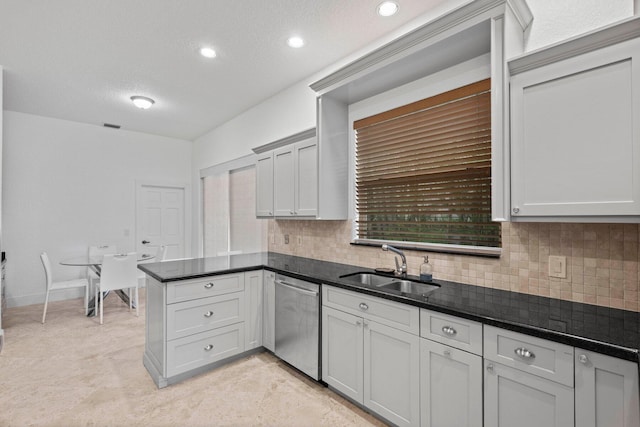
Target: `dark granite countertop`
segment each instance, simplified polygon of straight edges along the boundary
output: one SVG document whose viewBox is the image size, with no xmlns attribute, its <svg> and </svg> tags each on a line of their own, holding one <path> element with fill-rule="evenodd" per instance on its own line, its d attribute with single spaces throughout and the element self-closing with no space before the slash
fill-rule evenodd
<svg viewBox="0 0 640 427">
<path fill-rule="evenodd" d="M 354 284 L 339 277 L 356 272 L 373 272 L 366 268 L 274 253 L 258 253 L 217 257 L 168 261 L 160 263 L 140 264 L 139 268 L 162 283 L 229 273 L 265 269 L 321 284 L 327 284 L 420 307 L 450 314 L 492 325 L 637 362 L 640 345 L 640 313 L 501 290 L 438 280 L 436 271 L 434 283 L 441 287 L 426 297 L 412 297 L 397 291 L 386 290 L 362 284 Z"/>
</svg>

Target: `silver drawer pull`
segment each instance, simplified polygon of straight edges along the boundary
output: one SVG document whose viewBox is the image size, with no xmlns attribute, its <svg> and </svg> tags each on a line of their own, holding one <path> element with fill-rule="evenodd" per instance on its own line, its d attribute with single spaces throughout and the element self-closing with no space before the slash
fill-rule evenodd
<svg viewBox="0 0 640 427">
<path fill-rule="evenodd" d="M 369 308 L 367 304 L 365 303 L 360 303 L 359 306 L 359 308 L 363 310 L 367 310 Z"/>
<path fill-rule="evenodd" d="M 494 371 L 494 365 L 492 364 L 488 364 L 486 368 L 487 371 L 491 373 L 495 372 Z"/>
<path fill-rule="evenodd" d="M 458 333 L 457 332 L 453 327 L 449 326 L 446 326 L 442 327 L 443 334 L 444 333 L 450 336 L 454 336 Z"/>
<path fill-rule="evenodd" d="M 205 317 L 209 318 L 210 317 L 214 314 L 212 311 L 209 311 L 205 313 L 204 316 Z"/>
<path fill-rule="evenodd" d="M 209 351 L 213 349 L 213 345 L 210 344 L 204 347 L 204 349 L 205 351 Z"/>
<path fill-rule="evenodd" d="M 206 284 L 205 283 L 204 288 L 209 289 L 213 287 L 215 285 L 211 282 L 210 282 Z"/>
<path fill-rule="evenodd" d="M 450 357 L 451 357 L 451 351 L 449 350 L 445 350 L 443 354 L 445 355 L 443 356 Z"/>
<path fill-rule="evenodd" d="M 581 355 L 580 355 L 578 359 L 580 363 L 585 364 L 585 365 L 588 364 L 589 360 L 587 356 L 583 354 Z"/>
<path fill-rule="evenodd" d="M 524 359 L 533 359 L 535 358 L 535 354 L 527 349 L 523 347 L 519 347 L 521 348 L 516 348 L 514 351 L 516 355 Z"/>
</svg>

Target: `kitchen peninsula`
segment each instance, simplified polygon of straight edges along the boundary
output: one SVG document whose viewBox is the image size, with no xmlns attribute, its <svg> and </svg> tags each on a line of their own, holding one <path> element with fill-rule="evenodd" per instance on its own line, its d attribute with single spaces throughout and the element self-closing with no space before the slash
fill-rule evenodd
<svg viewBox="0 0 640 427">
<path fill-rule="evenodd" d="M 631 417 L 638 417 L 638 350 L 640 346 L 640 313 L 445 281 L 434 281 L 440 287 L 426 296 L 413 296 L 367 284 L 355 284 L 340 277 L 358 272 L 374 272 L 366 268 L 274 253 L 259 253 L 208 258 L 179 260 L 140 265 L 140 269 L 147 273 L 147 330 L 144 363 L 157 385 L 163 387 L 209 370 L 229 361 L 263 349 L 262 340 L 262 314 L 268 312 L 273 300 L 262 296 L 263 274 L 274 272 L 322 285 L 324 299 L 329 292 L 342 293 L 345 297 L 392 304 L 398 307 L 412 307 L 420 317 L 420 341 L 429 342 L 428 319 L 432 322 L 452 320 L 453 324 L 476 324 L 480 332 L 476 338 L 484 342 L 484 355 L 481 344 L 478 356 L 484 356 L 485 378 L 484 402 L 486 415 L 491 404 L 488 374 L 502 375 L 498 368 L 503 364 L 514 371 L 519 369 L 536 380 L 548 375 L 544 381 L 561 388 L 569 400 L 560 399 L 557 404 L 568 405 L 572 408 L 568 416 L 573 420 L 574 387 L 576 408 L 580 405 L 595 406 L 582 397 L 583 380 L 578 378 L 579 368 L 593 366 L 601 356 L 626 366 L 620 394 L 612 393 L 606 404 L 624 395 L 625 409 L 631 411 Z M 196 326 L 174 325 L 177 311 L 198 309 Z M 210 318 L 217 309 L 209 309 L 205 304 L 219 304 L 224 315 L 218 324 L 207 328 L 201 325 L 201 320 Z M 322 381 L 343 394 L 347 394 L 332 384 L 327 368 L 328 360 L 323 360 Z M 210 359 L 198 356 L 193 360 L 188 359 L 191 352 L 215 352 L 219 349 L 219 354 Z M 515 355 L 502 354 L 503 347 L 513 342 Z M 327 300 L 323 300 L 322 311 L 328 312 L 334 309 Z M 441 329 L 455 336 L 456 331 L 447 324 Z M 491 355 L 491 336 L 496 341 Z M 407 425 L 417 424 L 414 418 L 408 420 Z M 564 375 L 554 370 L 566 369 Z M 323 335 L 328 332 L 323 323 Z M 391 419 L 385 412 L 382 418 Z"/>
</svg>

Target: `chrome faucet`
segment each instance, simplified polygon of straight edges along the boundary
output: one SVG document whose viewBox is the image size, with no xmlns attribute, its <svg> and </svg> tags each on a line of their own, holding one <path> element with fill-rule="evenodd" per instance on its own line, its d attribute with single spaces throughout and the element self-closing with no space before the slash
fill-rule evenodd
<svg viewBox="0 0 640 427">
<path fill-rule="evenodd" d="M 402 251 L 392 246 L 387 244 L 382 244 L 382 251 L 391 251 L 401 256 L 402 261 L 402 265 L 399 264 L 397 256 L 396 258 L 395 256 L 396 270 L 395 274 L 403 277 L 407 275 L 407 264 L 405 255 Z"/>
</svg>

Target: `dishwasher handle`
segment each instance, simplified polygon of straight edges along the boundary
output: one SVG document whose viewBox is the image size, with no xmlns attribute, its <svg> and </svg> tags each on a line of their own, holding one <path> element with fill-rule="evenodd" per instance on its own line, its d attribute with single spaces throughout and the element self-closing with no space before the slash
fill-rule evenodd
<svg viewBox="0 0 640 427">
<path fill-rule="evenodd" d="M 305 289 L 299 287 L 284 281 L 280 279 L 275 280 L 276 285 L 277 284 L 291 289 L 297 292 L 316 297 L 318 296 L 318 291 L 312 291 Z"/>
</svg>

